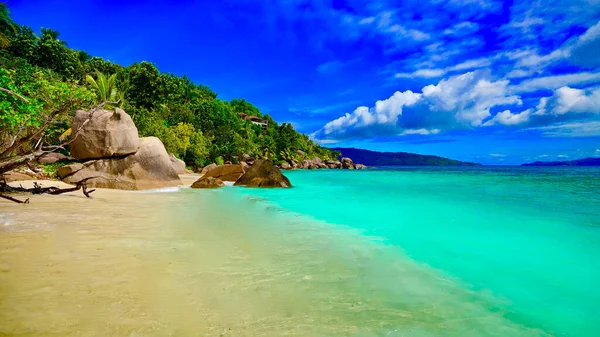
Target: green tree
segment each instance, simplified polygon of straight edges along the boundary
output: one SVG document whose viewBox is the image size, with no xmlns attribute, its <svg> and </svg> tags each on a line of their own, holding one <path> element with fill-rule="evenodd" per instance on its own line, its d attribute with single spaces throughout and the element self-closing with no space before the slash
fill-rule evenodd
<svg viewBox="0 0 600 337">
<path fill-rule="evenodd" d="M 115 84 L 116 74 L 109 75 L 108 77 L 98 71 L 96 73 L 96 80 L 90 75 L 86 75 L 86 81 L 96 93 L 97 97 L 97 101 L 96 103 L 100 104 L 105 103 L 103 104 L 119 105 L 119 98 L 118 91 Z"/>
<path fill-rule="evenodd" d="M 9 34 L 17 32 L 16 25 L 10 17 L 10 12 L 8 8 L 4 2 L 0 2 L 0 49 L 6 48 L 10 45 L 10 41 Z"/>
</svg>

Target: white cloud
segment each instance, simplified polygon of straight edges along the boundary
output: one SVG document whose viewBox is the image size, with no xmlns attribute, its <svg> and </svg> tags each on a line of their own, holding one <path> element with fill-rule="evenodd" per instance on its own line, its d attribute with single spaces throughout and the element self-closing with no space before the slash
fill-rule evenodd
<svg viewBox="0 0 600 337">
<path fill-rule="evenodd" d="M 385 136 L 407 134 L 430 134 L 456 128 L 469 128 L 482 125 L 482 121 L 490 117 L 490 108 L 497 106 L 521 104 L 519 96 L 510 95 L 508 91 L 508 80 L 490 81 L 485 72 L 470 72 L 465 74 L 442 80 L 436 85 L 429 85 L 423 88 L 421 93 L 415 93 L 411 91 L 397 92 L 388 99 L 376 102 L 374 107 L 370 108 L 363 106 L 357 108 L 352 112 L 330 122 L 312 135 L 317 139 L 333 139 L 340 140 L 359 137 Z"/>
<path fill-rule="evenodd" d="M 468 60 L 459 64 L 442 69 L 438 68 L 428 69 L 420 69 L 415 71 L 411 73 L 396 73 L 394 76 L 397 78 L 411 78 L 415 77 L 422 78 L 437 78 L 441 77 L 450 72 L 469 70 L 481 68 L 491 65 L 491 60 L 484 58 L 478 59 Z"/>
<path fill-rule="evenodd" d="M 553 90 L 564 86 L 581 85 L 595 82 L 600 80 L 600 72 L 581 72 L 579 73 L 541 77 L 526 80 L 511 88 L 513 92 L 533 92 L 544 89 L 549 90 Z"/>
<path fill-rule="evenodd" d="M 544 136 L 551 137 L 589 137 L 600 136 L 600 121 L 591 121 L 587 122 L 583 122 L 569 123 L 554 125 L 540 127 L 530 128 L 530 130 L 536 130 L 541 132 Z"/>
<path fill-rule="evenodd" d="M 505 157 L 508 155 L 502 154 L 493 153 L 488 155 L 491 155 L 489 156 L 501 158 L 503 157 Z"/>
<path fill-rule="evenodd" d="M 475 32 L 479 29 L 479 24 L 468 21 L 464 21 L 444 30 L 443 33 L 445 34 L 443 35 L 463 36 L 471 34 Z"/>
<path fill-rule="evenodd" d="M 397 78 L 410 78 L 414 77 L 427 78 L 433 78 L 440 77 L 447 73 L 445 69 L 421 69 L 411 73 L 396 73 L 394 76 Z"/>
<path fill-rule="evenodd" d="M 509 81 L 505 80 L 495 81 L 488 80 L 483 72 L 470 72 L 465 74 L 440 81 L 437 85 L 429 85 L 423 88 L 423 93 L 430 111 L 444 112 L 448 114 L 453 114 L 455 120 L 459 122 L 474 126 L 480 125 L 484 119 L 490 116 L 490 108 L 496 106 L 522 104 L 519 96 L 509 95 L 508 88 Z"/>
<path fill-rule="evenodd" d="M 553 95 L 549 97 L 544 97 L 540 99 L 536 109 L 528 109 L 519 113 L 513 113 L 507 110 L 498 113 L 492 118 L 488 120 L 483 124 L 484 126 L 501 125 L 507 126 L 526 125 L 532 126 L 562 123 L 579 119 L 582 120 L 593 118 L 600 113 L 600 88 L 594 88 L 587 90 L 574 89 L 569 87 L 562 87 L 554 91 Z"/>
<path fill-rule="evenodd" d="M 403 130 L 395 131 L 398 116 L 402 114 L 402 110 L 404 106 L 409 106 L 417 102 L 420 98 L 422 94 L 413 93 L 411 90 L 403 92 L 396 91 L 389 99 L 377 101 L 374 107 L 370 108 L 365 106 L 361 106 L 357 108 L 351 113 L 347 113 L 343 116 L 329 122 L 312 136 L 318 139 L 331 139 L 346 138 L 348 130 L 366 135 L 375 136 L 379 132 L 385 132 L 388 134 L 399 134 Z"/>
<path fill-rule="evenodd" d="M 587 90 L 574 89 L 569 87 L 561 87 L 555 91 L 552 97 L 542 98 L 538 106 L 538 110 L 535 114 L 542 115 L 546 114 L 559 115 L 563 115 L 569 113 L 577 113 L 600 114 L 600 87 L 594 88 Z"/>
<path fill-rule="evenodd" d="M 579 37 L 571 48 L 571 61 L 576 64 L 586 67 L 593 67 L 600 66 L 600 22 L 599 22 L 587 30 L 586 33 Z"/>
<path fill-rule="evenodd" d="M 505 110 L 496 114 L 493 118 L 487 121 L 482 125 L 486 126 L 490 126 L 498 124 L 509 126 L 522 124 L 528 122 L 532 111 L 528 109 L 520 113 L 516 114 L 511 113 L 510 110 Z"/>
</svg>

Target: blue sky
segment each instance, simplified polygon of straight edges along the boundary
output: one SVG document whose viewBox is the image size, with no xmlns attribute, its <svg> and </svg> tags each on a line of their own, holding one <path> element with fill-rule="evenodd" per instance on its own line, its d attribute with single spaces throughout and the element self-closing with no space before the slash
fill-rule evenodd
<svg viewBox="0 0 600 337">
<path fill-rule="evenodd" d="M 564 160 L 600 155 L 600 0 L 497 1 L 493 0 L 325 1 L 296 0 L 268 1 L 101 1 L 9 0 L 8 4 L 17 22 L 31 26 L 37 31 L 42 27 L 57 29 L 70 46 L 124 65 L 145 60 L 155 63 L 163 71 L 188 76 L 198 83 L 208 85 L 224 99 L 245 98 L 279 121 L 293 123 L 298 130 L 329 146 L 349 146 L 384 151 L 403 151 L 437 155 L 489 164 L 514 164 L 537 160 Z"/>
</svg>

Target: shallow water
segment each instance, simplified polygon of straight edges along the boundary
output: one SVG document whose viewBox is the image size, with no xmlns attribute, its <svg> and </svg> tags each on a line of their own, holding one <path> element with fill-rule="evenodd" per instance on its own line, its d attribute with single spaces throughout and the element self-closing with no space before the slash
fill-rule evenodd
<svg viewBox="0 0 600 337">
<path fill-rule="evenodd" d="M 598 170 L 581 175 L 549 173 L 538 174 L 488 170 L 421 170 L 335 171 L 288 172 L 295 188 L 287 190 L 262 190 L 227 187 L 219 190 L 181 190 L 144 193 L 99 190 L 92 201 L 79 195 L 35 196 L 30 205 L 0 204 L 0 335 L 99 336 L 539 336 L 553 335 L 594 336 L 599 326 L 594 317 L 600 279 L 597 268 L 598 246 Z"/>
</svg>

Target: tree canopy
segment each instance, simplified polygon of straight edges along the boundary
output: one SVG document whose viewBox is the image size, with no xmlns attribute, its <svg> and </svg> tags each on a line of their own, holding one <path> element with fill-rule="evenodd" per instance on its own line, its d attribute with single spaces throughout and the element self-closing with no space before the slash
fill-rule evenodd
<svg viewBox="0 0 600 337">
<path fill-rule="evenodd" d="M 160 138 L 169 152 L 186 161 L 187 165 L 199 167 L 218 160 L 235 160 L 244 153 L 258 157 L 266 156 L 277 162 L 305 159 L 298 156 L 298 150 L 304 151 L 306 159 L 318 156 L 324 159 L 334 159 L 340 154 L 321 147 L 307 136 L 299 133 L 288 123 L 279 124 L 268 115 L 263 115 L 258 107 L 243 99 L 222 100 L 207 86 L 195 83 L 189 78 L 161 72 L 154 64 L 144 61 L 124 66 L 90 55 L 84 51 L 70 49 L 65 41 L 61 40 L 59 32 L 44 27 L 39 36 L 29 27 L 19 25 L 11 20 L 6 5 L 0 2 L 0 86 L 29 99 L 32 103 L 28 104 L 0 91 L 0 128 L 7 131 L 1 140 L 5 142 L 15 137 L 22 137 L 28 126 L 40 122 L 52 107 L 64 101 L 67 96 L 77 98 L 68 100 L 73 110 L 89 108 L 92 103 L 107 102 L 118 104 L 131 115 L 137 126 L 140 136 L 155 136 Z M 69 115 L 52 123 L 45 131 L 46 142 L 51 143 L 69 128 Z M 257 119 L 266 123 L 266 128 L 253 122 Z"/>
</svg>

